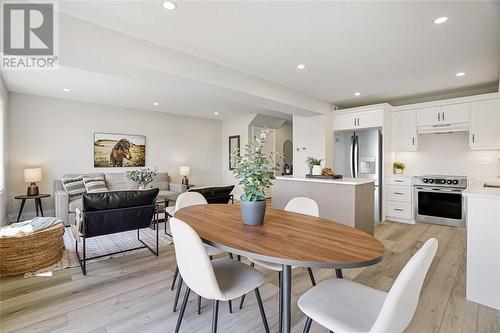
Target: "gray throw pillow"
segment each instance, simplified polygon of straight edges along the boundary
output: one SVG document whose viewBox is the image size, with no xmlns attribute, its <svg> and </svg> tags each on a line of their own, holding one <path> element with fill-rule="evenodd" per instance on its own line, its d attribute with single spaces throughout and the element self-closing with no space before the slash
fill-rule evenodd
<svg viewBox="0 0 500 333">
<path fill-rule="evenodd" d="M 105 181 L 103 177 L 98 177 L 90 178 L 84 177 L 83 180 L 84 185 L 87 193 L 89 193 L 108 192 L 108 189 L 106 185 Z"/>
<path fill-rule="evenodd" d="M 83 176 L 84 175 L 73 178 L 62 178 L 61 180 L 63 187 L 68 194 L 72 196 L 82 194 L 86 192 L 86 191 L 83 180 Z"/>
</svg>

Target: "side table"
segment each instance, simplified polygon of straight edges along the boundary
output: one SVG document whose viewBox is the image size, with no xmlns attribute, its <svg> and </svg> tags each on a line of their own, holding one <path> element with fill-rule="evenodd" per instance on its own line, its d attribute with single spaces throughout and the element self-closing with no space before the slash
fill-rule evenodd
<svg viewBox="0 0 500 333">
<path fill-rule="evenodd" d="M 20 200 L 22 200 L 20 208 L 17 219 L 17 223 L 20 220 L 24 206 L 26 202 L 26 200 L 32 199 L 36 200 L 35 201 L 36 216 L 39 216 L 40 212 L 42 217 L 44 216 L 43 214 L 43 210 L 41 200 L 42 198 L 46 198 L 52 196 L 49 194 L 38 194 L 40 195 L 35 195 L 31 196 L 27 195 L 20 195 L 15 197 L 15 199 Z"/>
</svg>

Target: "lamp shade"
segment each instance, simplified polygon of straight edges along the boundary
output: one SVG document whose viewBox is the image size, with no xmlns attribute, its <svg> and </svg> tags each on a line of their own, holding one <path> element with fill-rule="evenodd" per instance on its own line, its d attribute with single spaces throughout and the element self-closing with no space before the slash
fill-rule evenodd
<svg viewBox="0 0 500 333">
<path fill-rule="evenodd" d="M 28 168 L 24 169 L 24 178 L 25 182 L 38 182 L 42 180 L 42 169 L 40 168 Z"/>
<path fill-rule="evenodd" d="M 180 169 L 180 175 L 183 176 L 189 176 L 190 174 L 190 167 L 188 166 L 181 166 Z"/>
</svg>

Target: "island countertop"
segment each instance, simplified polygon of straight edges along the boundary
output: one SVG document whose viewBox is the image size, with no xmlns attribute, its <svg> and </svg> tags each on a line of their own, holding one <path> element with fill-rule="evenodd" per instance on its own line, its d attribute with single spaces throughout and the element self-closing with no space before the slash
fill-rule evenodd
<svg viewBox="0 0 500 333">
<path fill-rule="evenodd" d="M 332 179 L 309 178 L 304 177 L 284 176 L 277 176 L 276 179 L 283 180 L 295 181 L 310 182 L 329 183 L 333 184 L 346 185 L 360 185 L 374 182 L 374 180 L 368 179 L 356 178 L 352 178 Z"/>
<path fill-rule="evenodd" d="M 482 197 L 487 198 L 496 199 L 500 200 L 500 188 L 488 187 L 484 187 L 485 181 L 474 180 L 469 182 L 469 185 L 466 190 L 463 191 L 463 195 L 467 197 Z M 496 180 L 485 183 L 492 183 L 490 184 L 500 185 L 500 181 Z"/>
</svg>

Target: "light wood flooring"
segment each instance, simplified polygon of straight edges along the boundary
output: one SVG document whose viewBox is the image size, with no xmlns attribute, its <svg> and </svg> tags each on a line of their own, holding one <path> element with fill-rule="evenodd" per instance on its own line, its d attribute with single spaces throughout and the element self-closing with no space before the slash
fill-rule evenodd
<svg viewBox="0 0 500 333">
<path fill-rule="evenodd" d="M 88 265 L 88 275 L 84 277 L 78 267 L 57 272 L 51 277 L 35 277 L 26 279 L 22 277 L 1 279 L 0 332 L 173 332 L 177 316 L 172 311 L 174 292 L 169 290 L 175 264 L 172 246 L 161 248 L 160 257 L 155 257 L 148 251 L 124 256 Z M 383 222 L 375 228 L 376 237 L 382 241 L 386 247 L 385 259 L 380 263 L 364 269 L 344 270 L 345 277 L 376 288 L 387 291 L 404 265 L 428 238 L 435 237 L 439 240 L 439 250 L 427 276 L 415 316 L 407 332 L 500 332 L 500 312 L 465 300 L 465 262 L 466 234 L 464 229 L 425 224 L 408 225 L 390 222 Z M 220 304 L 219 332 L 263 332 L 262 325 L 254 295 L 250 295 L 245 302 L 245 307 L 229 315 L 227 304 Z M 197 316 L 195 297 L 191 297 L 180 332 L 210 332 L 211 303 L 204 299 L 202 314 Z M 266 271 L 268 282 L 260 289 L 272 332 L 277 332 L 278 306 L 277 273 Z M 305 269 L 293 269 L 293 332 L 302 332 L 304 319 L 296 304 L 297 298 L 311 286 Z M 317 281 L 334 276 L 331 270 L 315 270 Z M 314 323 L 310 332 L 328 332 Z"/>
</svg>

